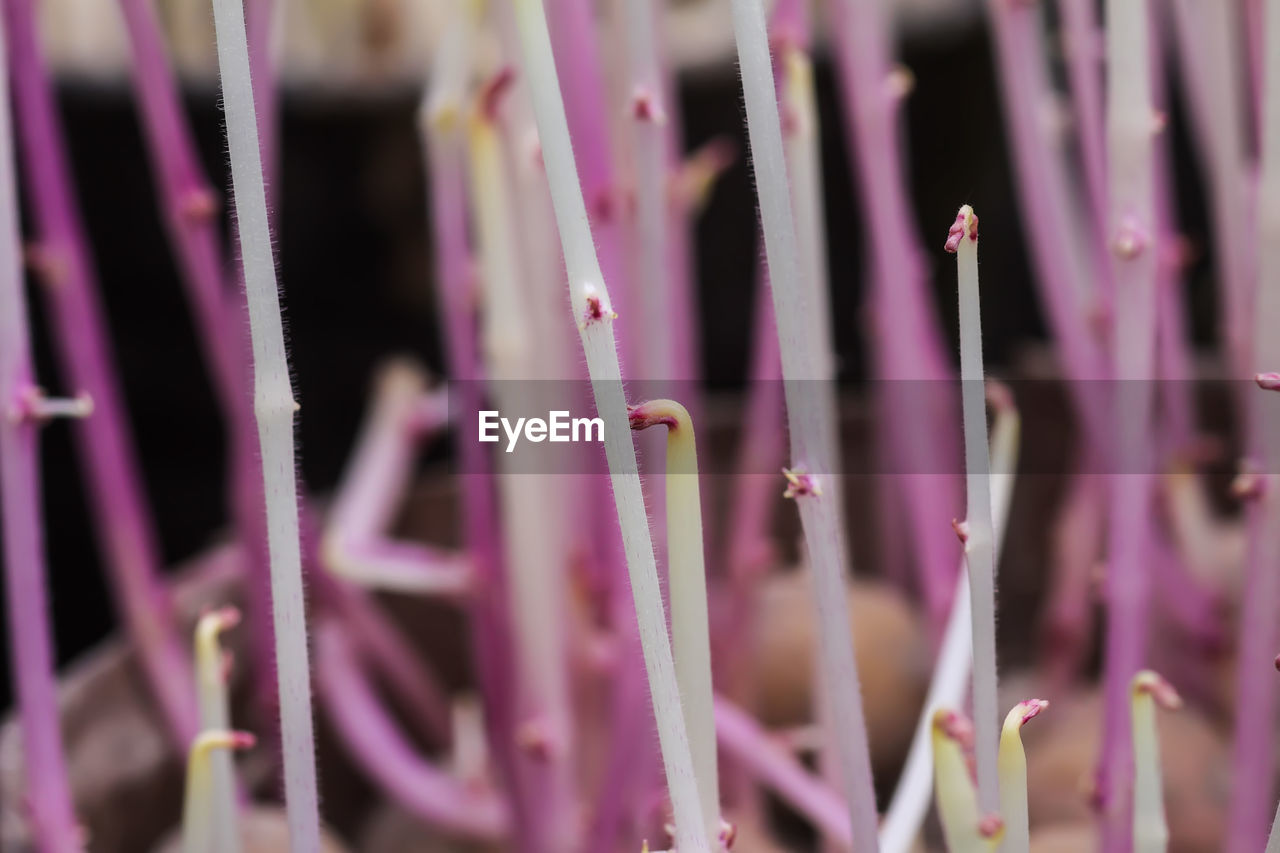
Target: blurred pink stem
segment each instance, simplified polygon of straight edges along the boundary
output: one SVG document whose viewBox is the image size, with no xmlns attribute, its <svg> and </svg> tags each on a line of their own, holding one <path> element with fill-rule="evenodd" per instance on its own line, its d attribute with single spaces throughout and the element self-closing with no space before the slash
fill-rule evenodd
<svg viewBox="0 0 1280 853">
<path fill-rule="evenodd" d="M 839 0 L 834 4 L 835 49 L 844 102 L 844 115 L 867 223 L 872 276 L 871 312 L 874 372 L 880 386 L 880 414 L 889 457 L 910 518 L 920 582 L 932 631 L 939 637 L 947 618 L 954 582 L 956 545 L 945 521 L 960 516 L 960 448 L 953 438 L 941 439 L 926 425 L 959 421 L 956 402 L 948 380 L 954 377 L 941 330 L 926 288 L 923 250 L 914 229 L 895 114 L 903 92 L 895 92 L 888 46 L 892 43 L 890 28 L 878 3 Z"/>
<path fill-rule="evenodd" d="M 265 496 L 258 468 L 259 447 L 256 422 L 252 410 L 248 331 L 237 262 L 234 287 L 229 286 L 219 230 L 219 199 L 203 174 L 191 127 L 183 112 L 178 86 L 164 46 L 154 6 L 149 0 L 119 0 L 133 52 L 133 77 L 143 133 L 150 154 L 157 194 L 215 389 L 222 406 L 227 431 L 229 461 L 228 510 L 246 546 L 253 569 L 246 580 L 252 618 L 250 640 L 256 657 L 266 663 L 274 659 L 274 642 L 270 623 Z M 275 696 L 270 665 L 257 668 L 262 698 Z M 263 715 L 267 721 L 275 718 L 274 711 Z"/>
<path fill-rule="evenodd" d="M 747 712 L 721 696 L 716 696 L 715 707 L 717 739 L 726 758 L 732 758 L 735 766 L 754 778 L 807 819 L 826 837 L 848 847 L 852 841 L 847 809 L 839 793 L 797 761 L 793 754 Z"/>
<path fill-rule="evenodd" d="M 185 747 L 198 731 L 191 663 L 175 633 L 168 596 L 158 576 L 160 561 L 156 533 L 146 507 L 137 459 L 130 442 L 121 392 L 112 371 L 113 360 L 83 226 L 75 206 L 69 167 L 54 102 L 54 92 L 39 51 L 37 27 L 31 0 L 5 0 L 4 6 L 10 41 L 14 96 L 42 276 L 56 329 L 55 348 L 68 382 L 92 398 L 95 408 L 92 422 L 79 425 L 75 432 L 85 470 L 88 498 L 116 602 L 170 733 Z"/>
<path fill-rule="evenodd" d="M 1097 382 L 1111 375 L 1096 326 L 1106 309 L 1106 283 L 1099 292 L 1085 234 L 1081 233 L 1059 140 L 1051 138 L 1043 116 L 1051 95 L 1039 32 L 1038 7 L 1001 0 L 988 0 L 988 14 L 994 39 L 1003 110 L 1014 163 L 1016 184 L 1035 277 L 1052 331 L 1060 347 L 1060 361 L 1087 436 L 1104 449 L 1113 430 L 1106 416 L 1106 400 Z"/>
<path fill-rule="evenodd" d="M 495 792 L 470 788 L 465 780 L 455 778 L 416 755 L 365 680 L 343 629 L 334 623 L 323 625 L 317 636 L 317 685 L 333 723 L 351 758 L 401 806 L 426 823 L 460 839 L 488 842 L 505 841 L 511 830 L 506 804 Z"/>
<path fill-rule="evenodd" d="M 517 787 L 512 693 L 511 688 L 510 631 L 503 603 L 506 597 L 491 463 L 480 443 L 459 437 L 455 444 L 458 470 L 466 474 L 461 480 L 464 543 L 471 560 L 477 592 L 471 600 L 469 627 L 490 749 L 508 784 L 512 786 L 515 824 L 522 825 L 529 817 L 529 808 Z M 481 409 L 474 289 L 475 283 L 467 234 L 467 208 L 462 138 L 455 130 L 433 130 L 429 123 L 423 137 L 428 175 L 434 245 L 437 299 L 440 308 L 449 376 L 457 385 L 460 410 L 469 413 Z"/>
<path fill-rule="evenodd" d="M 40 392 L 34 384 L 30 347 L 29 321 L 21 263 L 18 202 L 8 87 L 6 27 L 0 25 L 0 537 L 4 544 L 4 570 L 11 666 L 14 677 L 23 752 L 24 789 L 35 844 L 46 853 L 74 853 L 82 848 L 63 751 L 45 560 L 38 430 L 41 424 L 29 405 Z"/>
</svg>

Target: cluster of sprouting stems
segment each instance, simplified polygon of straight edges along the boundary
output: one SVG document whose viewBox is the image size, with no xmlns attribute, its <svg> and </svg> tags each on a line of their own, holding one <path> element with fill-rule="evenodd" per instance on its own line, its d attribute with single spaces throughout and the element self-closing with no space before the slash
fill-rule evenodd
<svg viewBox="0 0 1280 853">
<path fill-rule="evenodd" d="M 531 476 L 458 431 L 461 550 L 404 541 L 391 534 L 421 444 L 450 425 L 443 394 L 407 363 L 385 370 L 344 478 L 320 525 L 311 525 L 295 476 L 293 399 L 270 236 L 275 140 L 270 0 L 212 0 L 231 175 L 234 253 L 223 254 L 221 206 L 201 169 L 152 0 L 118 0 L 133 53 L 134 84 L 155 187 L 229 437 L 229 507 L 242 570 L 257 708 L 234 730 L 223 636 L 240 622 L 240 610 L 212 601 L 187 652 L 164 581 L 47 68 L 40 53 L 34 0 L 2 0 L 0 155 L 0 485 L 10 644 L 24 751 L 26 820 L 33 848 L 58 853 L 85 848 L 61 740 L 43 558 L 38 429 L 48 419 L 71 416 L 99 545 L 123 624 L 167 733 L 188 756 L 181 844 L 188 853 L 238 851 L 246 799 L 232 752 L 253 747 L 278 753 L 292 851 L 312 853 L 321 847 L 311 683 L 350 760 L 394 802 L 439 836 L 540 853 L 670 847 L 683 853 L 723 851 L 764 824 L 761 790 L 807 821 L 830 848 L 903 853 L 919 840 L 931 797 L 949 851 L 1030 850 L 1033 832 L 1021 728 L 1050 703 L 1029 698 L 999 718 L 995 583 L 1018 457 L 1018 415 L 1008 388 L 984 381 L 976 216 L 963 205 L 944 243 L 956 257 L 960 352 L 958 377 L 928 295 L 928 272 L 909 206 L 898 107 L 912 78 L 894 64 L 887 4 L 849 0 L 822 3 L 865 227 L 871 357 L 876 383 L 873 441 L 895 469 L 879 490 L 901 566 L 892 580 L 917 595 L 936 664 L 914 738 L 886 812 L 878 809 L 846 591 L 851 572 L 837 404 L 826 234 L 809 0 L 731 0 L 764 250 L 740 473 L 726 517 L 703 523 L 695 427 L 707 409 L 690 380 L 678 384 L 691 399 L 628 401 L 623 379 L 697 380 L 692 228 L 726 154 L 718 143 L 685 158 L 658 6 L 650 0 L 450 0 L 420 117 L 447 370 L 467 412 L 487 396 L 501 409 L 522 381 L 587 378 L 606 451 L 593 475 Z M 1164 68 L 1177 69 L 1207 187 L 1221 305 L 1222 376 L 1252 380 L 1235 396 L 1246 459 L 1233 491 L 1245 506 L 1228 852 L 1262 850 L 1272 808 L 1280 567 L 1280 400 L 1280 174 L 1280 3 L 1141 0 L 1089 0 L 988 0 L 986 7 L 1022 217 L 987 225 L 1001 242 L 1024 236 L 1078 429 L 1077 465 L 1054 528 L 1041 688 L 1049 696 L 1075 689 L 1092 635 L 1092 573 L 1101 564 L 1103 736 L 1092 793 L 1099 849 L 1144 853 L 1168 846 L 1155 709 L 1181 703 L 1154 665 L 1195 688 L 1197 676 L 1153 641 L 1159 631 L 1221 644 L 1226 525 L 1209 514 L 1206 481 L 1195 472 L 1192 374 L 1164 119 Z M 737 698 L 760 589 L 778 564 L 767 528 L 779 494 L 799 512 L 816 636 L 815 738 L 767 730 Z M 466 611 L 475 691 L 452 696 L 374 602 L 372 591 L 447 601 Z M 22 259 L 47 305 L 65 398 L 47 394 L 33 375 Z M 666 476 L 641 480 L 633 431 L 666 430 Z M 960 379 L 957 398 L 902 388 Z M 1061 58 L 1067 88 L 1057 92 L 1049 61 Z M 24 247 L 18 211 L 19 187 L 29 206 Z M 1070 122 L 1044 121 L 1058 103 L 1069 104 Z"/>
</svg>

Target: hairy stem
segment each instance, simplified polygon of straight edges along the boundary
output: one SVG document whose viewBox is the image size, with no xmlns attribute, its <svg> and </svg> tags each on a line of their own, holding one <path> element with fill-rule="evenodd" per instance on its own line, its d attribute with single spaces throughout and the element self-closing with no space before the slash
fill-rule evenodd
<svg viewBox="0 0 1280 853">
<path fill-rule="evenodd" d="M 994 536 L 990 482 L 990 465 L 985 400 L 980 297 L 977 260 L 978 238 L 978 218 L 967 204 L 960 209 L 945 247 L 957 255 L 960 329 L 960 351 L 967 496 L 964 547 L 971 597 L 973 641 L 973 677 L 972 698 L 975 717 L 977 778 L 981 805 L 989 813 L 999 808 L 997 692 Z"/>
<path fill-rule="evenodd" d="M 791 492 L 797 499 L 814 578 L 813 585 L 820 637 L 820 656 L 832 711 L 832 733 L 850 806 L 854 848 L 872 853 L 877 850 L 875 800 L 858 677 L 844 595 L 847 549 L 835 491 L 824 496 L 824 487 L 834 490 L 837 473 L 836 414 L 833 387 L 821 370 L 827 356 L 816 351 L 816 342 L 826 338 L 814 330 L 814 324 L 830 322 L 828 316 L 809 303 L 812 290 L 804 283 L 778 106 L 775 95 L 764 14 L 760 0 L 733 0 L 733 19 L 747 112 L 749 134 L 777 324 L 792 447 Z"/>
<path fill-rule="evenodd" d="M 932 736 L 935 771 L 935 788 L 938 813 L 948 853 L 989 853 L 999 848 L 1004 829 L 1001 819 L 993 814 L 983 815 L 978 802 L 978 794 L 969 773 L 966 751 L 972 744 L 973 732 L 971 722 L 956 710 L 940 709 L 933 715 Z"/>
<path fill-rule="evenodd" d="M 931 793 L 932 758 L 931 735 L 934 713 L 941 708 L 959 706 L 963 701 L 969 684 L 972 653 L 972 614 L 968 579 L 962 560 L 951 610 L 922 712 L 900 777 L 881 827 L 880 844 L 884 853 L 907 853 L 914 843 L 923 823 Z M 996 416 L 990 443 L 993 462 L 992 486 L 994 562 L 998 563 L 1012 503 L 1020 433 L 1020 418 L 1008 395 L 997 392 L 991 395 Z"/>
<path fill-rule="evenodd" d="M 244 14 L 240 0 L 214 0 L 214 16 L 236 212 L 236 223 L 245 279 L 254 367 L 254 411 L 258 426 L 266 501 L 274 629 L 285 785 L 291 849 L 298 853 L 316 850 L 320 844 L 309 661 L 302 575 L 293 425 L 296 410 L 287 361 L 271 240 Z"/>
<path fill-rule="evenodd" d="M 598 260 L 572 148 L 542 0 L 513 0 L 524 59 L 567 270 L 573 315 L 579 326 L 597 411 L 604 422 L 605 445 L 658 732 L 674 814 L 677 846 L 692 853 L 708 850 L 690 747 L 681 709 L 679 693 L 633 443 L 630 436 L 627 411 L 613 331 L 614 312 Z"/>
</svg>

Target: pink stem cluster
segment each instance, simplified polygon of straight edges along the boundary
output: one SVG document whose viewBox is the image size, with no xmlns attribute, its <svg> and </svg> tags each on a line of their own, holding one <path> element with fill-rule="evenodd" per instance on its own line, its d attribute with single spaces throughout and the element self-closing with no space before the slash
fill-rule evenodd
<svg viewBox="0 0 1280 853">
<path fill-rule="evenodd" d="M 167 594 L 159 578 L 160 556 L 155 529 L 147 508 L 137 458 L 128 434 L 127 417 L 119 382 L 111 370 L 114 361 L 84 229 L 76 206 L 63 135 L 55 107 L 53 87 L 40 51 L 33 3 L 29 0 L 4 0 L 18 129 L 36 239 L 34 255 L 56 329 L 55 350 L 67 380 L 95 401 L 92 423 L 81 424 L 76 432 L 98 539 L 108 568 L 115 601 L 170 732 L 182 745 L 190 742 L 197 732 L 194 684 L 190 664 L 175 632 Z"/>
<path fill-rule="evenodd" d="M 83 844 L 75 818 L 60 729 L 54 653 L 46 583 L 39 445 L 40 416 L 35 407 L 43 395 L 34 381 L 24 281 L 20 261 L 19 218 L 8 88 L 6 26 L 0 26 L 0 260 L 0 394 L 0 537 L 4 544 L 3 558 L 11 666 L 15 674 L 19 722 L 22 734 L 25 789 L 35 844 L 47 853 L 75 853 Z"/>
</svg>

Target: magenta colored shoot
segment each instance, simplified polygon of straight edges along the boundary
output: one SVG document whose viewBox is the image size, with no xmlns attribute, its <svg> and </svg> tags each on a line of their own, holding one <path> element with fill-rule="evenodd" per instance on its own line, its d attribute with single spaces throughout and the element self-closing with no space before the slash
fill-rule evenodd
<svg viewBox="0 0 1280 853">
<path fill-rule="evenodd" d="M 0 512 L 11 665 L 16 677 L 16 694 L 23 745 L 25 788 L 34 842 L 44 853 L 76 853 L 84 844 L 75 817 L 60 729 L 52 629 L 46 585 L 38 434 L 42 419 L 37 407 L 49 403 L 33 379 L 24 281 L 21 266 L 18 204 L 8 93 L 6 26 L 0 26 Z"/>
</svg>

